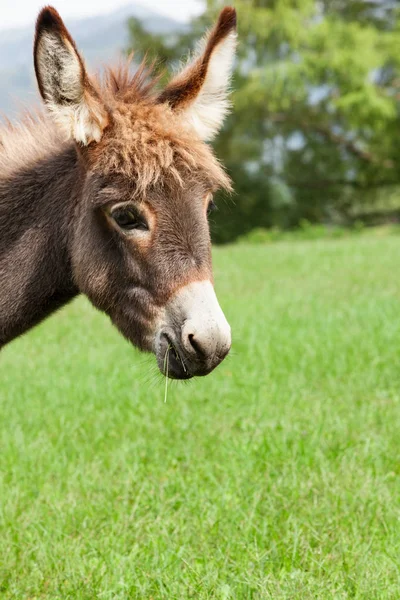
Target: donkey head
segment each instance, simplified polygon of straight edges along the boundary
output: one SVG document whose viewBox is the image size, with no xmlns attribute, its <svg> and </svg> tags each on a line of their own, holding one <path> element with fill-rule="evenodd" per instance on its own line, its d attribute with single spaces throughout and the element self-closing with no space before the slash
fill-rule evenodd
<svg viewBox="0 0 400 600">
<path fill-rule="evenodd" d="M 230 182 L 206 142 L 218 132 L 229 106 L 227 95 L 236 41 L 236 14 L 232 7 L 223 10 L 215 27 L 204 40 L 198 53 L 172 80 L 162 92 L 157 92 L 142 66 L 132 78 L 127 67 L 116 70 L 108 69 L 102 81 L 90 79 L 73 40 L 55 9 L 47 6 L 38 16 L 34 53 L 35 68 L 40 92 L 53 117 L 71 141 L 75 142 L 79 172 L 76 208 L 71 226 L 71 259 L 74 279 L 80 291 L 86 294 L 94 305 L 108 314 L 124 336 L 141 349 L 155 352 L 160 371 L 175 379 L 207 374 L 220 363 L 229 351 L 231 343 L 230 328 L 218 303 L 213 286 L 210 239 L 207 215 L 213 207 L 212 195 L 218 187 L 230 188 Z"/>
</svg>

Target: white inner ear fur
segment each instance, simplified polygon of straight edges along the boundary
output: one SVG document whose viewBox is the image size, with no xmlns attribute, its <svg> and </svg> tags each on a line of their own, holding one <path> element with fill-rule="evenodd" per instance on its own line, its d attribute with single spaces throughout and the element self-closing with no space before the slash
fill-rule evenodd
<svg viewBox="0 0 400 600">
<path fill-rule="evenodd" d="M 182 114 L 194 128 L 200 137 L 206 141 L 211 140 L 218 132 L 230 108 L 229 93 L 230 84 L 237 42 L 237 36 L 236 31 L 231 31 L 214 49 L 209 60 L 206 77 L 203 85 L 199 93 L 189 106 L 186 106 Z M 199 44 L 204 48 L 207 38 L 206 38 Z"/>
<path fill-rule="evenodd" d="M 105 116 L 97 102 L 92 102 L 89 106 L 85 97 L 85 91 L 82 84 L 82 67 L 75 50 L 69 41 L 65 38 L 61 39 L 58 35 L 47 32 L 42 36 L 38 46 L 38 66 L 46 104 L 53 117 L 63 130 L 67 137 L 85 145 L 93 141 L 99 141 L 102 135 Z"/>
</svg>

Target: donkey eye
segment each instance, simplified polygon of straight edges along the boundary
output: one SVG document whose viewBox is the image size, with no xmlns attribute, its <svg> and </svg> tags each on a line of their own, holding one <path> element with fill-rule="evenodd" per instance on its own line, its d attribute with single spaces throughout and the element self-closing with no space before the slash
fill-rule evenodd
<svg viewBox="0 0 400 600">
<path fill-rule="evenodd" d="M 207 212 L 208 217 L 213 211 L 217 210 L 217 207 L 214 201 L 212 200 L 211 199 L 208 205 Z"/>
<path fill-rule="evenodd" d="M 111 216 L 120 228 L 127 231 L 136 230 L 147 230 L 148 228 L 147 224 L 142 218 L 138 216 L 132 208 L 128 207 L 119 207 L 111 212 Z"/>
</svg>

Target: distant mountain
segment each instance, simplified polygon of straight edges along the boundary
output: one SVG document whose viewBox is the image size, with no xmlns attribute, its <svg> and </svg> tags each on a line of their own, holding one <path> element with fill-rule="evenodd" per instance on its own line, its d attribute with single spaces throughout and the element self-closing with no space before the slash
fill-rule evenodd
<svg viewBox="0 0 400 600">
<path fill-rule="evenodd" d="M 76 20 L 66 20 L 66 24 L 90 68 L 94 69 L 107 62 L 115 60 L 128 45 L 128 31 L 127 22 L 130 17 L 138 18 L 147 30 L 153 33 L 170 33 L 177 32 L 185 28 L 184 24 L 159 14 L 139 5 L 130 4 L 108 14 Z M 34 74 L 32 51 L 34 28 L 34 22 L 31 27 L 27 28 L 0 31 L 0 79 L 2 83 L 0 90 L 0 112 L 12 118 L 20 111 L 20 107 L 36 103 L 38 99 Z"/>
</svg>

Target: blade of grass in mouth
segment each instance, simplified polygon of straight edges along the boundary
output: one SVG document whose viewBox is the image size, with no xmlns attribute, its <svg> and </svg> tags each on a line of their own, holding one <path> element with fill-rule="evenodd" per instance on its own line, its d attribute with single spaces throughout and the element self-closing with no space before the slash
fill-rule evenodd
<svg viewBox="0 0 400 600">
<path fill-rule="evenodd" d="M 164 360 L 164 364 L 165 382 L 164 403 L 168 402 L 167 401 L 168 391 L 168 379 L 169 359 L 169 353 L 173 346 L 169 345 L 168 346 L 167 351 Z"/>
</svg>

